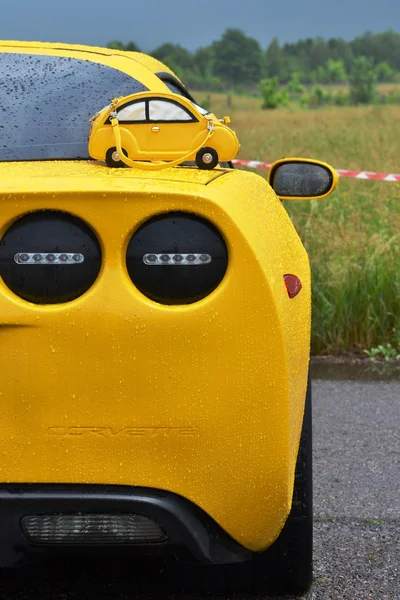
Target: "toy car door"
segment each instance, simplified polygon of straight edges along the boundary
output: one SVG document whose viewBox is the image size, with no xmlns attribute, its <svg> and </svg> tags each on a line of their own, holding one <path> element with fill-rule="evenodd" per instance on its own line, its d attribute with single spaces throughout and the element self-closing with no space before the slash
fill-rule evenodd
<svg viewBox="0 0 400 600">
<path fill-rule="evenodd" d="M 149 159 L 153 153 L 155 158 L 164 159 L 173 159 L 188 153 L 192 149 L 196 149 L 205 137 L 207 130 L 207 125 L 204 119 L 199 120 L 191 111 L 176 102 L 157 98 L 148 100 L 148 116 L 149 120 L 148 131 L 148 135 L 146 139 L 146 148 L 150 152 Z"/>
<path fill-rule="evenodd" d="M 148 125 L 146 105 L 147 104 L 145 100 L 133 101 L 121 107 L 118 111 L 118 117 L 121 127 L 127 130 L 133 135 L 134 145 L 127 149 L 129 154 L 132 159 L 141 159 L 143 151 L 147 157 L 146 151 L 149 149 L 146 144 L 148 135 Z"/>
</svg>

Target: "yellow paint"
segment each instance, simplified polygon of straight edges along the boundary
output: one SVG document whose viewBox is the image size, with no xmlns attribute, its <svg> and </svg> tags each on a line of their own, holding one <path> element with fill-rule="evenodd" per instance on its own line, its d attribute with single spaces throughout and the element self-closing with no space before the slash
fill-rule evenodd
<svg viewBox="0 0 400 600">
<path fill-rule="evenodd" d="M 62 51 L 64 56 L 70 56 L 72 52 L 99 55 L 95 57 L 90 58 L 99 63 L 98 56 L 121 56 L 129 59 L 141 64 L 153 73 L 162 72 L 166 72 L 171 74 L 179 80 L 179 77 L 167 66 L 154 57 L 139 52 L 125 51 L 108 48 L 93 46 L 75 44 L 71 44 L 48 42 L 26 41 L 0 40 L 0 45 L 1 51 L 11 51 L 6 48 L 10 47 L 19 52 L 23 52 L 26 48 L 29 52 L 38 53 L 42 51 L 46 54 L 51 55 L 53 50 L 58 50 Z"/>
<path fill-rule="evenodd" d="M 94 287 L 78 299 L 62 305 L 34 305 L 15 296 L 0 279 L 0 361 L 2 365 L 0 409 L 0 482 L 87 483 L 146 486 L 170 491 L 188 498 L 206 511 L 236 540 L 253 551 L 266 549 L 278 535 L 290 511 L 295 466 L 303 414 L 309 352 L 310 324 L 310 273 L 307 255 L 285 210 L 266 181 L 254 174 L 236 170 L 215 169 L 209 172 L 186 166 L 147 174 L 133 169 L 114 170 L 91 161 L 0 163 L 0 237 L 19 216 L 39 209 L 65 210 L 89 223 L 101 243 L 103 266 Z M 193 212 L 210 220 L 222 233 L 228 246 L 229 266 L 223 282 L 209 297 L 188 306 L 162 306 L 144 297 L 131 282 L 125 266 L 125 250 L 134 231 L 151 216 L 172 210 Z M 145 67 L 109 53 L 92 55 L 84 50 L 25 45 L 18 52 L 57 53 L 106 63 L 131 73 L 159 93 L 163 84 Z M 282 277 L 289 272 L 299 276 L 304 288 L 296 298 L 289 300 Z"/>
<path fill-rule="evenodd" d="M 234 538 L 253 550 L 264 548 L 277 536 L 290 508 L 294 467 L 303 406 L 308 357 L 310 297 L 308 258 L 281 204 L 263 179 L 253 173 L 216 171 L 211 174 L 186 167 L 163 172 L 164 180 L 152 173 L 138 178 L 131 169 L 122 173 L 99 165 L 64 163 L 1 164 L 1 234 L 14 219 L 27 212 L 45 208 L 64 210 L 80 217 L 93 226 L 103 249 L 103 269 L 93 288 L 81 298 L 63 305 L 36 306 L 18 298 L 1 283 L 0 288 L 0 360 L 3 365 L 0 412 L 0 477 L 2 481 L 100 483 L 148 486 L 170 490 L 197 503 L 222 525 Z M 161 306 L 145 298 L 131 283 L 124 264 L 125 250 L 133 231 L 150 216 L 173 209 L 194 212 L 211 220 L 223 232 L 229 248 L 229 269 L 221 286 L 207 298 L 193 305 L 175 307 Z M 292 271 L 301 278 L 304 288 L 297 298 L 289 301 L 282 276 Z"/>
<path fill-rule="evenodd" d="M 89 140 L 89 153 L 92 158 L 105 161 L 108 150 L 118 147 L 118 140 L 115 136 L 114 128 L 118 126 L 122 147 L 130 160 L 123 160 L 124 155 L 119 151 L 120 158 L 129 165 L 134 166 L 130 161 L 175 161 L 179 162 L 194 161 L 199 150 L 204 147 L 211 147 L 216 150 L 220 161 L 225 162 L 232 161 L 239 151 L 239 143 L 235 132 L 213 114 L 202 115 L 191 101 L 184 97 L 171 92 L 167 93 L 142 92 L 119 98 L 113 101 L 113 109 L 118 113 L 124 109 L 137 103 L 147 103 L 160 100 L 165 101 L 181 108 L 184 115 L 192 115 L 192 119 L 184 122 L 152 121 L 146 120 L 130 123 L 125 121 L 120 116 L 120 123 L 110 120 L 111 110 L 110 106 L 103 108 L 93 119 Z"/>
</svg>

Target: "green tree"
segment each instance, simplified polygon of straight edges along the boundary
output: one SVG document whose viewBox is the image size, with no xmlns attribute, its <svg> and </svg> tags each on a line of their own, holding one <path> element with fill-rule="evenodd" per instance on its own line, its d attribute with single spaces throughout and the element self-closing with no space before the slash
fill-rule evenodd
<svg viewBox="0 0 400 600">
<path fill-rule="evenodd" d="M 296 72 L 292 74 L 290 79 L 287 85 L 287 89 L 290 97 L 292 100 L 296 100 L 300 98 L 305 92 L 305 88 L 301 82 L 301 74 Z"/>
<path fill-rule="evenodd" d="M 285 43 L 282 49 L 283 55 L 283 69 L 281 81 L 285 81 L 291 77 L 296 72 L 301 73 L 302 80 L 308 82 L 310 79 L 310 54 L 313 43 L 313 39 L 310 38 L 302 40 L 294 44 Z"/>
<path fill-rule="evenodd" d="M 315 73 L 315 78 L 312 79 L 319 84 L 326 83 L 327 81 L 327 73 L 325 68 L 321 66 L 320 66 L 312 73 Z"/>
<path fill-rule="evenodd" d="M 227 86 L 252 88 L 263 77 L 269 78 L 278 77 L 281 83 L 286 84 L 299 73 L 302 83 L 320 84 L 345 82 L 352 69 L 354 58 L 367 57 L 374 66 L 378 81 L 393 82 L 400 81 L 400 32 L 390 31 L 379 33 L 367 32 L 349 42 L 339 38 L 325 39 L 321 37 L 301 39 L 294 43 L 285 43 L 282 47 L 277 38 L 273 38 L 266 50 L 262 51 L 257 41 L 247 36 L 240 29 L 228 29 L 219 40 L 209 46 L 201 48 L 193 54 L 184 48 L 173 43 L 163 44 L 154 50 L 153 55 L 169 66 L 184 80 L 194 87 L 216 91 Z M 137 51 L 139 47 L 133 42 L 123 43 L 115 39 L 109 43 L 108 47 L 123 50 Z"/>
<path fill-rule="evenodd" d="M 214 52 L 211 46 L 199 48 L 195 53 L 194 56 L 195 67 L 203 77 L 208 73 L 211 74 L 214 72 L 214 65 L 215 59 Z"/>
<path fill-rule="evenodd" d="M 265 71 L 268 78 L 272 78 L 277 77 L 282 80 L 285 68 L 285 58 L 282 50 L 279 43 L 278 38 L 275 37 L 271 42 L 267 49 L 265 53 Z"/>
<path fill-rule="evenodd" d="M 261 75 L 262 61 L 262 54 L 260 44 L 254 39 L 247 36 L 239 29 L 227 29 L 220 39 L 212 44 L 212 49 L 214 53 L 214 74 L 218 76 L 224 81 L 229 84 L 249 85 L 256 84 L 259 80 Z"/>
<path fill-rule="evenodd" d="M 335 94 L 333 94 L 332 99 L 332 103 L 338 106 L 345 106 L 349 104 L 349 94 L 344 91 L 340 90 L 342 91 L 339 91 Z"/>
<path fill-rule="evenodd" d="M 185 72 L 185 81 L 189 87 L 193 87 L 195 89 L 202 89 L 210 91 L 222 91 L 223 85 L 219 77 L 214 74 L 214 51 L 210 46 L 198 49 L 194 55 L 194 68 Z"/>
<path fill-rule="evenodd" d="M 347 79 L 347 75 L 343 61 L 330 59 L 326 65 L 326 71 L 327 81 L 330 83 L 344 83 Z"/>
<path fill-rule="evenodd" d="M 323 87 L 319 85 L 315 85 L 311 90 L 307 100 L 309 108 L 319 108 L 326 104 L 329 104 L 331 100 L 331 95 L 325 91 Z"/>
<path fill-rule="evenodd" d="M 140 50 L 136 43 L 132 41 L 131 41 L 126 44 L 124 49 L 125 51 L 140 52 Z"/>
<path fill-rule="evenodd" d="M 185 70 L 193 69 L 194 65 L 194 57 L 190 52 L 178 44 L 169 43 L 165 43 L 158 47 L 151 53 L 153 57 L 164 63 L 170 68 L 176 72 L 179 77 L 184 76 Z"/>
<path fill-rule="evenodd" d="M 341 38 L 330 38 L 327 43 L 331 59 L 337 61 L 341 61 L 344 65 L 345 71 L 346 73 L 350 72 L 353 59 L 354 59 L 353 53 L 349 43 Z"/>
<path fill-rule="evenodd" d="M 115 40 L 113 40 L 107 44 L 107 48 L 112 49 L 124 51 L 124 45 L 122 42 Z"/>
<path fill-rule="evenodd" d="M 370 31 L 356 38 L 349 44 L 355 57 L 364 56 L 368 58 L 375 64 L 386 61 L 395 71 L 400 71 L 400 33 L 392 30 L 375 34 Z"/>
<path fill-rule="evenodd" d="M 284 61 L 283 74 L 282 72 L 281 82 L 287 82 L 293 77 L 299 77 L 301 81 L 305 81 L 307 79 L 304 71 L 300 62 L 297 57 L 293 56 L 285 56 Z"/>
<path fill-rule="evenodd" d="M 107 44 L 107 47 L 111 49 L 119 50 L 124 51 L 136 51 L 134 52 L 140 51 L 138 47 L 135 43 L 135 42 L 131 41 L 126 44 L 123 43 L 117 40 L 113 40 Z"/>
<path fill-rule="evenodd" d="M 377 64 L 375 68 L 375 73 L 378 81 L 383 82 L 393 82 L 395 79 L 396 73 L 394 69 L 385 61 Z"/>
<path fill-rule="evenodd" d="M 372 63 L 367 57 L 359 57 L 353 60 L 352 71 L 349 79 L 350 85 L 350 99 L 352 104 L 370 104 L 375 102 L 377 97 L 377 83 L 375 71 Z"/>
<path fill-rule="evenodd" d="M 271 56 L 270 65 L 276 65 L 274 69 L 265 72 L 269 75 L 278 75 L 281 81 L 286 81 L 288 65 L 290 61 L 289 77 L 294 71 L 302 72 L 304 82 L 316 81 L 316 71 L 320 68 L 326 69 L 328 61 L 342 61 L 346 74 L 351 71 L 352 63 L 355 57 L 366 56 L 376 65 L 382 62 L 387 62 L 389 66 L 397 72 L 400 71 L 400 32 L 388 31 L 380 33 L 367 32 L 349 43 L 341 38 L 332 38 L 327 41 L 320 37 L 301 39 L 294 43 L 285 43 L 281 49 L 275 40 L 270 46 L 269 52 Z"/>
<path fill-rule="evenodd" d="M 330 58 L 330 51 L 326 41 L 321 37 L 315 37 L 310 48 L 309 61 L 309 65 L 311 70 L 315 70 L 319 67 L 324 67 Z"/>
<path fill-rule="evenodd" d="M 275 109 L 281 106 L 287 105 L 289 99 L 288 97 L 288 93 L 286 89 L 279 89 L 280 86 L 278 77 L 271 78 L 265 78 L 260 81 L 259 86 L 260 91 L 263 97 L 262 109 Z"/>
</svg>

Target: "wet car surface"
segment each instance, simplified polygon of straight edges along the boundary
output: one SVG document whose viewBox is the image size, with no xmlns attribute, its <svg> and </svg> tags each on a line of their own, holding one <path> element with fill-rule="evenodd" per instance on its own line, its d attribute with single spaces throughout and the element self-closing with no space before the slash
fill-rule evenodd
<svg viewBox="0 0 400 600">
<path fill-rule="evenodd" d="M 13 109 L 14 135 L 5 138 L 0 163 L 3 202 L 0 249 L 3 381 L 1 425 L 0 568 L 19 566 L 24 559 L 65 553 L 70 557 L 104 550 L 103 556 L 112 556 L 123 547 L 128 555 L 170 555 L 172 550 L 207 566 L 235 591 L 247 574 L 248 588 L 257 594 L 274 576 L 284 589 L 308 590 L 312 577 L 312 501 L 311 385 L 308 373 L 311 301 L 310 269 L 307 254 L 271 180 L 230 168 L 200 169 L 163 164 L 164 172 L 137 173 L 156 164 L 119 170 L 85 158 L 90 116 L 106 102 L 95 74 L 107 88 L 123 88 L 129 76 L 153 95 L 165 93 L 163 65 L 139 53 L 134 58 L 114 50 L 23 42 L 0 42 L 0 58 L 9 68 L 19 101 L 11 105 L 8 92 L 0 101 L 6 115 Z M 293 198 L 319 199 L 334 191 L 339 177 L 329 165 L 312 159 L 286 158 L 270 167 L 287 198 L 293 181 L 307 184 L 293 186 Z M 193 104 L 184 90 L 175 102 Z M 124 156 L 116 134 L 117 156 Z M 145 112 L 153 117 L 151 99 Z M 178 580 L 187 579 L 188 566 Z"/>
<path fill-rule="evenodd" d="M 314 403 L 315 501 L 315 525 L 314 584 L 312 589 L 304 598 L 308 600 L 396 600 L 400 599 L 399 584 L 399 567 L 400 545 L 399 527 L 400 503 L 398 491 L 398 478 L 400 447 L 398 434 L 400 423 L 400 379 L 395 379 L 355 380 L 339 379 L 341 369 L 330 367 L 330 379 L 316 379 L 313 384 Z M 143 560 L 134 564 L 116 559 L 112 561 L 94 561 L 90 564 L 73 562 L 54 563 L 41 570 L 17 571 L 3 579 L 0 594 L 2 600 L 39 600 L 79 599 L 124 600 L 130 598 L 149 600 L 160 598 L 175 600 L 194 600 L 201 597 L 198 593 L 183 592 L 181 580 L 172 571 L 170 562 Z M 219 600 L 228 596 L 206 595 L 211 600 Z M 272 594 L 261 597 L 271 600 L 279 597 Z M 230 598 L 247 598 L 241 594 L 231 594 Z M 347 369 L 346 378 L 356 371 Z M 319 369 L 314 375 L 323 376 L 323 372 Z M 286 600 L 295 600 L 287 595 Z"/>
</svg>

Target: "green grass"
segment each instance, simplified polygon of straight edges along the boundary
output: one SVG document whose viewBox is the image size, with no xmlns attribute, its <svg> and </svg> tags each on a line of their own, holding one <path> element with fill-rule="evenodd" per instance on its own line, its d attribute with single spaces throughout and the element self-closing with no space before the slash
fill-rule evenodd
<svg viewBox="0 0 400 600">
<path fill-rule="evenodd" d="M 341 179 L 337 190 L 329 199 L 284 203 L 309 253 L 313 277 L 313 312 L 312 353 L 317 354 L 361 351 L 390 343 L 395 349 L 400 350 L 400 186 L 396 183 Z M 233 96 L 231 109 L 226 105 L 227 95 L 211 94 L 211 108 L 219 117 L 228 114 L 232 117 L 232 127 L 237 131 L 241 144 L 240 158 L 266 161 L 270 162 L 286 156 L 308 157 L 327 161 L 335 168 L 400 173 L 400 106 L 386 106 L 331 108 L 309 111 L 296 110 L 260 111 L 260 100 L 256 98 Z M 266 171 L 259 171 L 259 175 L 266 176 Z"/>
<path fill-rule="evenodd" d="M 388 199 L 385 207 L 367 201 L 370 194 L 358 192 L 350 201 L 345 199 L 348 194 L 338 192 L 328 200 L 291 204 L 287 208 L 307 248 L 311 261 L 313 281 L 313 313 L 312 354 L 362 351 L 379 345 L 389 343 L 398 348 L 400 344 L 400 234 L 395 229 L 395 211 L 399 208 L 400 194 L 396 206 Z M 363 187 L 372 182 L 356 182 Z M 379 185 L 371 183 L 375 190 Z"/>
</svg>

